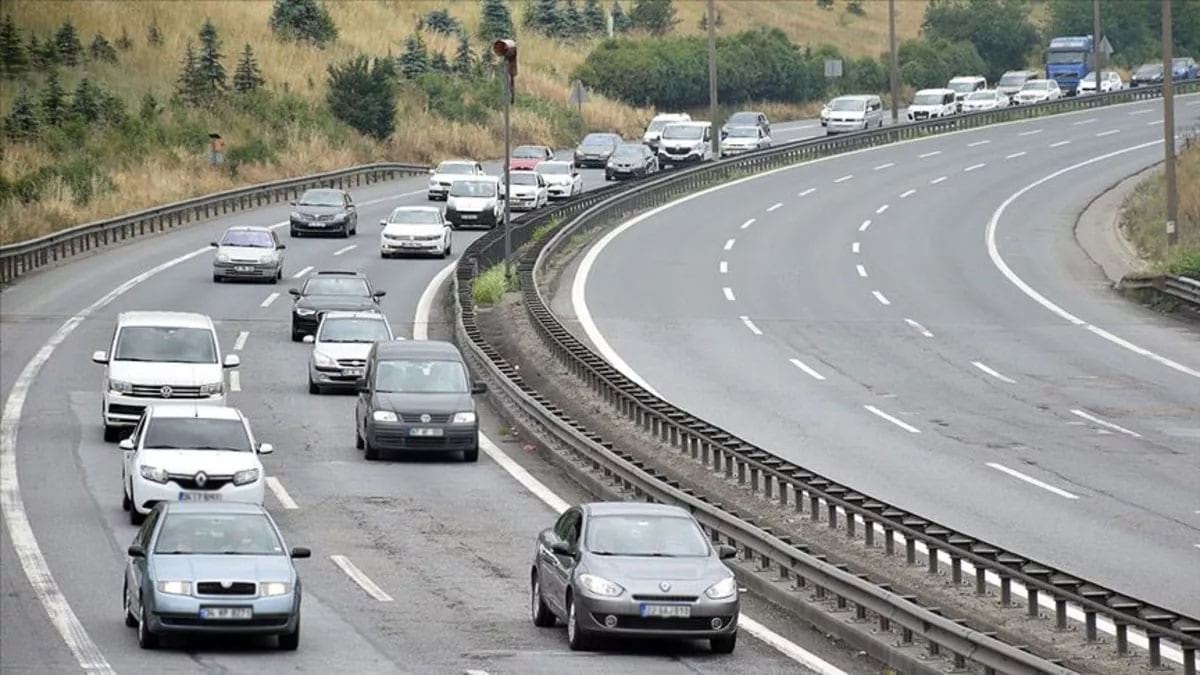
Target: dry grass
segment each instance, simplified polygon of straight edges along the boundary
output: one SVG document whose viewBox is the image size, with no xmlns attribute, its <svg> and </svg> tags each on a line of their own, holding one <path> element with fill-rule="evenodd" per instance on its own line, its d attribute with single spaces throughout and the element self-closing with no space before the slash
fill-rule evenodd
<svg viewBox="0 0 1200 675">
<path fill-rule="evenodd" d="M 1193 140 L 1192 144 L 1179 155 L 1177 163 L 1178 207 L 1177 229 L 1179 234 L 1179 246 L 1168 252 L 1165 229 L 1165 180 L 1161 172 L 1144 180 L 1126 201 L 1122 208 L 1121 226 L 1142 257 L 1151 262 L 1155 270 L 1162 273 L 1184 274 L 1200 276 L 1200 191 L 1189 187 L 1200 185 L 1200 141 Z"/>
</svg>

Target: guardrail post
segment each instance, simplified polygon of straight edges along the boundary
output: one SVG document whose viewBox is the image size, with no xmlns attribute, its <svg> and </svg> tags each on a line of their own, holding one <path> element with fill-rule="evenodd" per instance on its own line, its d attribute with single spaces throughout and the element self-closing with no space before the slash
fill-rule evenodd
<svg viewBox="0 0 1200 675">
<path fill-rule="evenodd" d="M 751 487 L 752 493 L 756 493 L 760 491 L 760 468 L 756 465 L 750 464 Z"/>
<path fill-rule="evenodd" d="M 746 463 L 739 458 L 734 460 L 737 465 L 737 476 L 739 485 L 745 485 L 746 481 Z"/>
<path fill-rule="evenodd" d="M 916 565 L 916 541 L 914 537 L 906 535 L 905 539 L 906 561 L 908 565 Z"/>
</svg>

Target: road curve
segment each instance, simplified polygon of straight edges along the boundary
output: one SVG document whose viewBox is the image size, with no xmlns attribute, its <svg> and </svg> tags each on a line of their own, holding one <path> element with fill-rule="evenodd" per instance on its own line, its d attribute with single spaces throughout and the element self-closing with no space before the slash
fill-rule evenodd
<svg viewBox="0 0 1200 675">
<path fill-rule="evenodd" d="M 789 459 L 939 522 L 1166 607 L 1200 617 L 1200 386 L 1200 332 L 1117 298 L 1073 240 L 1074 217 L 1097 193 L 1162 157 L 1162 101 L 1148 101 L 977 129 L 861 151 L 738 181 L 644 216 L 586 256 L 575 279 L 574 309 L 594 342 L 673 402 Z M 1181 131 L 1200 119 L 1200 96 L 1179 97 L 1175 117 Z"/>
</svg>

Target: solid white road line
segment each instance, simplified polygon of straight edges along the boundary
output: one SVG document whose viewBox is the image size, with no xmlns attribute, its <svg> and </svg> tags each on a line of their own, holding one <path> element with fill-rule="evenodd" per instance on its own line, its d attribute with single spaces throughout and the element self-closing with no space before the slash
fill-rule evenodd
<svg viewBox="0 0 1200 675">
<path fill-rule="evenodd" d="M 417 305 L 415 317 L 412 328 L 412 337 L 416 340 L 428 340 L 429 318 L 438 290 L 447 277 L 454 271 L 457 261 L 447 264 L 434 276 L 420 297 Z"/>
<path fill-rule="evenodd" d="M 723 249 L 725 251 L 731 251 L 735 244 L 735 239 L 730 237 L 725 243 Z"/>
<path fill-rule="evenodd" d="M 876 290 L 871 292 L 877 300 L 882 304 L 886 306 L 891 304 L 889 300 L 879 291 Z"/>
<path fill-rule="evenodd" d="M 748 229 L 752 224 L 756 222 L 756 218 L 750 218 L 742 224 L 739 228 L 743 230 Z"/>
<path fill-rule="evenodd" d="M 863 222 L 858 229 L 859 232 L 863 232 L 867 230 L 870 226 L 872 222 L 870 219 L 868 219 L 863 221 Z"/>
<path fill-rule="evenodd" d="M 393 602 L 393 598 L 385 592 L 378 586 L 358 568 L 345 555 L 331 555 L 330 559 L 353 581 L 369 595 L 379 602 Z"/>
<path fill-rule="evenodd" d="M 1013 271 L 1000 255 L 996 241 L 999 221 L 1009 206 L 1027 192 L 1064 174 L 1095 163 L 1104 162 L 1120 155 L 1152 147 L 1161 143 L 1161 139 L 1111 152 L 1065 167 L 1031 183 L 1009 196 L 992 214 L 986 230 L 986 243 L 989 256 L 994 264 L 1009 281 L 1029 297 L 1063 319 L 1121 347 L 1148 358 L 1177 371 L 1196 378 L 1200 378 L 1200 370 L 1187 366 L 1132 343 L 1095 325 L 1089 323 L 1060 307 L 1033 288 Z"/>
<path fill-rule="evenodd" d="M 835 183 L 841 183 L 849 180 L 853 178 L 853 174 L 849 174 L 841 177 L 832 181 Z"/>
<path fill-rule="evenodd" d="M 1071 413 L 1081 418 L 1103 427 L 1128 435 L 1135 438 L 1142 438 L 1141 434 L 1100 418 L 1086 411 L 1079 409 L 1071 409 Z"/>
<path fill-rule="evenodd" d="M 888 163 L 882 164 L 874 167 L 873 170 L 878 171 L 893 167 L 895 166 L 895 163 L 890 162 Z"/>
<path fill-rule="evenodd" d="M 1015 153 L 1004 156 L 1006 160 L 1020 157 L 1025 156 L 1028 152 L 1023 151 Z"/>
<path fill-rule="evenodd" d="M 1147 126 L 1155 126 L 1164 124 L 1164 120 L 1156 120 L 1147 123 Z"/>
<path fill-rule="evenodd" d="M 971 364 L 981 371 L 994 378 L 1010 384 L 1015 384 L 1014 380 L 1002 374 L 983 363 L 979 361 L 972 361 Z"/>
<path fill-rule="evenodd" d="M 265 484 L 269 488 L 283 508 L 290 510 L 294 510 L 299 508 L 298 504 L 295 502 L 279 480 L 273 476 L 268 476 L 265 480 Z"/>
<path fill-rule="evenodd" d="M 241 351 L 244 347 L 249 335 L 249 331 L 240 331 L 237 337 L 233 346 L 233 351 Z"/>
<path fill-rule="evenodd" d="M 1096 137 L 1102 137 L 1120 133 L 1120 129 L 1113 129 L 1095 134 Z"/>
<path fill-rule="evenodd" d="M 938 150 L 924 153 L 918 155 L 918 159 L 922 159 L 937 156 L 942 154 L 942 151 Z"/>
<path fill-rule="evenodd" d="M 296 279 L 302 277 L 314 269 L 313 266 L 307 266 L 293 274 L 291 278 Z"/>
<path fill-rule="evenodd" d="M 267 296 L 267 297 L 260 305 L 260 307 L 265 308 L 269 307 L 281 294 L 278 292 L 273 292 Z"/>
<path fill-rule="evenodd" d="M 1042 133 L 1043 129 L 1030 130 L 1032 131 L 1021 132 L 1017 135 L 1021 136 L 1029 136 L 1038 134 Z"/>
<path fill-rule="evenodd" d="M 723 287 L 722 291 L 727 301 L 735 301 L 735 297 L 733 292 L 730 287 Z"/>
<path fill-rule="evenodd" d="M 916 189 L 910 189 L 900 194 L 900 198 L 906 198 L 916 193 Z"/>
<path fill-rule="evenodd" d="M 1083 120 L 1072 123 L 1073 126 L 1077 126 L 1084 125 L 1096 122 L 1098 118 L 1090 118 Z"/>
<path fill-rule="evenodd" d="M 967 147 L 976 147 L 987 144 L 992 142 L 988 140 L 975 141 L 977 142 L 968 143 Z"/>
<path fill-rule="evenodd" d="M 940 183 L 948 179 L 947 178 L 946 176 L 941 176 L 930 181 L 931 185 Z"/>
<path fill-rule="evenodd" d="M 1064 140 L 1050 144 L 1049 148 L 1056 148 L 1071 144 L 1071 140 Z"/>
<path fill-rule="evenodd" d="M 740 318 L 743 323 L 753 334 L 758 335 L 762 335 L 763 333 L 752 321 L 748 316 L 742 316 L 738 318 Z"/>
<path fill-rule="evenodd" d="M 887 413 L 872 405 L 864 405 L 865 409 L 875 415 L 897 426 L 910 433 L 920 433 L 919 429 Z"/>
<path fill-rule="evenodd" d="M 291 221 L 283 221 L 270 225 L 267 229 L 273 230 L 281 228 L 289 225 Z"/>
<path fill-rule="evenodd" d="M 331 255 L 339 256 L 358 247 L 357 244 L 353 244 L 344 247 L 336 251 Z"/>
<path fill-rule="evenodd" d="M 866 278 L 868 275 L 863 265 L 860 264 L 855 266 L 860 277 Z"/>
<path fill-rule="evenodd" d="M 722 274 L 728 274 L 728 262 L 723 260 L 719 264 L 719 272 Z"/>
<path fill-rule="evenodd" d="M 987 166 L 987 163 L 978 163 L 973 165 L 969 166 L 964 169 L 965 172 L 970 172 Z"/>
<path fill-rule="evenodd" d="M 241 392 L 240 374 L 238 370 L 231 371 L 229 376 L 230 388 L 232 392 Z"/>
<path fill-rule="evenodd" d="M 1152 113 L 1156 111 L 1156 108 L 1149 108 L 1147 109 L 1138 110 L 1127 113 L 1131 116 L 1133 116 Z"/>
<path fill-rule="evenodd" d="M 803 197 L 808 195 L 816 191 L 816 188 L 809 188 L 804 190 L 797 194 L 798 197 Z"/>
<path fill-rule="evenodd" d="M 784 205 L 781 203 L 776 203 L 770 207 L 767 208 L 767 212 L 772 212 L 782 207 Z"/>
<path fill-rule="evenodd" d="M 857 241 L 852 243 L 852 253 L 856 254 L 860 253 L 860 247 L 861 249 L 860 242 L 857 242 Z"/>
<path fill-rule="evenodd" d="M 1065 498 L 1075 500 L 1080 498 L 1076 495 L 1010 468 L 994 462 L 987 462 L 986 466 L 1002 472 L 1027 483 L 1051 492 Z"/>
<path fill-rule="evenodd" d="M 790 362 L 797 367 L 813 378 L 822 381 L 826 379 L 826 378 L 815 370 L 796 358 L 791 358 Z"/>
<path fill-rule="evenodd" d="M 931 332 L 918 322 L 910 318 L 906 318 L 905 322 L 919 332 L 925 337 L 930 338 L 934 337 L 933 333 Z"/>
<path fill-rule="evenodd" d="M 877 215 L 885 212 L 889 209 L 889 205 L 888 204 L 884 204 L 877 208 L 875 212 Z"/>
</svg>

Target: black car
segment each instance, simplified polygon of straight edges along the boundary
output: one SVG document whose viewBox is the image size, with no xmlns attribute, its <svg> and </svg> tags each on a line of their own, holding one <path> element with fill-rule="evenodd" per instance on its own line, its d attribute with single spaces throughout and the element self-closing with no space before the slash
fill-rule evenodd
<svg viewBox="0 0 1200 675">
<path fill-rule="evenodd" d="M 294 209 L 290 215 L 290 236 L 299 237 L 307 233 L 334 234 L 346 237 L 357 233 L 357 212 L 351 197 L 346 191 L 334 189 L 311 189 L 306 191 L 298 201 L 290 202 Z"/>
<path fill-rule="evenodd" d="M 428 451 L 461 452 L 465 462 L 475 462 L 478 458 L 478 425 L 473 395 L 487 391 L 483 383 L 472 384 L 464 361 L 457 347 L 447 341 L 408 341 L 376 342 L 368 354 L 363 378 L 357 383 L 358 397 L 356 405 L 356 447 L 364 450 L 366 460 L 378 460 L 382 451 Z"/>
<path fill-rule="evenodd" d="M 387 292 L 373 289 L 366 277 L 362 273 L 343 271 L 319 271 L 307 277 L 301 288 L 290 289 L 289 293 L 295 298 L 292 310 L 291 331 L 292 341 L 301 341 L 305 335 L 314 335 L 324 312 L 333 310 L 346 311 L 379 311 L 379 299 Z"/>
<path fill-rule="evenodd" d="M 577 167 L 604 167 L 616 149 L 624 141 L 619 135 L 610 133 L 591 133 L 586 135 L 574 152 L 574 162 Z"/>
<path fill-rule="evenodd" d="M 733 114 L 726 122 L 722 128 L 722 138 L 726 137 L 730 129 L 737 127 L 757 127 L 762 130 L 765 136 L 771 136 L 771 128 L 769 120 L 764 113 L 755 111 L 740 111 Z"/>
<path fill-rule="evenodd" d="M 1130 87 L 1153 85 L 1163 84 L 1164 78 L 1164 71 L 1163 64 L 1151 62 L 1141 65 L 1132 75 L 1130 81 Z"/>
<path fill-rule="evenodd" d="M 643 177 L 659 171 L 659 161 L 657 156 L 649 146 L 641 143 L 625 143 L 618 146 L 606 166 L 605 179 L 609 181 L 620 179 Z"/>
</svg>

